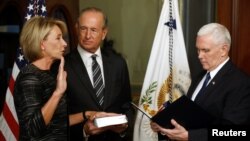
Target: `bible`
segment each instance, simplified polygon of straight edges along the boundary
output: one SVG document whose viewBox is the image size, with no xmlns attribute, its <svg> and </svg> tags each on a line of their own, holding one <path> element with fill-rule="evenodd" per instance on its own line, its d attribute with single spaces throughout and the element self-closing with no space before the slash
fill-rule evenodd
<svg viewBox="0 0 250 141">
<path fill-rule="evenodd" d="M 102 127 L 116 125 L 120 124 L 124 124 L 128 122 L 127 119 L 126 115 L 119 115 L 117 116 L 112 116 L 97 118 L 94 119 L 94 125 L 99 128 Z"/>
</svg>

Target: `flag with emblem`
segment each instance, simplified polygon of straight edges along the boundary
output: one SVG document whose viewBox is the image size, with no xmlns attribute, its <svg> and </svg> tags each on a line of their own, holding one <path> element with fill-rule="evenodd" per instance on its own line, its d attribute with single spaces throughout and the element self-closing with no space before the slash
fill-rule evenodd
<svg viewBox="0 0 250 141">
<path fill-rule="evenodd" d="M 140 108 L 150 116 L 154 116 L 159 109 L 162 104 L 167 101 L 171 103 L 182 95 L 185 95 L 191 83 L 189 66 L 188 64 L 186 50 L 179 16 L 178 5 L 178 0 L 164 0 L 163 6 L 161 12 L 152 48 L 143 84 L 141 92 L 140 99 L 138 104 Z M 150 119 L 141 112 L 139 110 L 137 113 L 134 129 L 134 141 L 158 141 L 158 134 L 152 131 L 150 125 Z"/>
<path fill-rule="evenodd" d="M 15 109 L 14 105 L 13 94 L 15 80 L 21 68 L 28 64 L 23 55 L 20 47 L 18 47 L 16 55 L 16 59 L 13 66 L 12 70 L 12 74 L 10 77 L 9 81 L 9 85 L 7 89 L 6 94 L 5 100 L 2 112 L 0 116 L 0 141 L 16 141 L 18 140 L 19 132 L 18 120 Z M 27 12 L 24 18 L 24 22 L 28 20 L 32 17 L 37 15 L 40 16 L 46 16 L 47 14 L 45 3 L 45 0 L 29 0 L 29 2 L 27 8 Z"/>
</svg>

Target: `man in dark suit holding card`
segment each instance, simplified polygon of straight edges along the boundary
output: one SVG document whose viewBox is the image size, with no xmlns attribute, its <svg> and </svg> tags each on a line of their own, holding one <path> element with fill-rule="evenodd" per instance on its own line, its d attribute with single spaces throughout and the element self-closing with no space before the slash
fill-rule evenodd
<svg viewBox="0 0 250 141">
<path fill-rule="evenodd" d="M 68 85 L 67 90 L 67 95 L 69 99 L 68 105 L 70 129 L 70 141 L 81 141 L 85 140 L 92 141 L 121 141 L 126 139 L 126 131 L 132 120 L 132 113 L 128 104 L 131 102 L 131 93 L 129 77 L 127 65 L 125 59 L 119 55 L 114 53 L 111 51 L 107 51 L 101 50 L 101 43 L 105 38 L 108 31 L 107 24 L 107 19 L 102 10 L 94 7 L 90 7 L 82 10 L 76 24 L 76 29 L 78 36 L 78 45 L 76 49 L 70 52 L 71 53 L 65 57 L 65 69 L 67 72 L 67 81 Z M 121 114 L 126 115 L 129 121 L 128 123 L 98 128 L 94 123 L 94 118 L 117 115 Z"/>
<path fill-rule="evenodd" d="M 230 34 L 226 27 L 222 25 L 215 23 L 211 23 L 204 26 L 198 31 L 196 41 L 196 45 L 199 59 L 201 63 L 204 70 L 197 79 L 193 79 L 192 83 L 187 94 L 188 97 L 190 98 L 202 108 L 216 118 L 211 124 L 211 128 L 215 127 L 234 126 L 250 125 L 249 117 L 250 119 L 250 83 L 249 76 L 246 75 L 234 66 L 229 57 L 229 52 L 231 43 L 231 39 Z M 169 138 L 175 140 L 204 141 L 208 140 L 209 134 L 209 128 L 195 129 L 186 129 L 173 119 L 172 118 L 171 122 L 174 127 L 173 129 L 168 129 L 160 127 L 159 125 L 153 122 L 151 124 L 151 128 L 155 131 L 160 132 L 165 135 Z"/>
</svg>

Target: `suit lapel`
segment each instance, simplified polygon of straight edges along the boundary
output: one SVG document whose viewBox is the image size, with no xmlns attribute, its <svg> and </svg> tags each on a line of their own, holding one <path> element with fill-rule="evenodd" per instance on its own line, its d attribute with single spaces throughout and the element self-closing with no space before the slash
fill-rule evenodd
<svg viewBox="0 0 250 141">
<path fill-rule="evenodd" d="M 72 59 L 71 64 L 72 68 L 79 77 L 81 81 L 81 86 L 79 83 L 79 87 L 82 88 L 82 86 L 87 89 L 90 93 L 90 95 L 95 102 L 96 100 L 96 104 L 99 105 L 98 102 L 97 98 L 96 97 L 94 89 L 92 85 L 86 69 L 78 51 L 76 49 L 72 54 Z"/>
<path fill-rule="evenodd" d="M 104 71 L 105 84 L 104 97 L 104 108 L 108 107 L 109 104 L 112 97 L 111 96 L 111 92 L 112 76 L 113 78 L 112 71 L 112 65 L 110 64 L 108 56 L 106 54 L 102 54 L 103 67 Z"/>
<path fill-rule="evenodd" d="M 212 94 L 214 90 L 218 87 L 222 80 L 223 81 L 224 79 L 226 74 L 230 69 L 232 64 L 233 63 L 229 60 L 219 71 L 210 82 L 206 88 L 204 94 L 201 96 L 200 97 L 197 101 L 197 103 L 203 103 L 204 101 L 205 100 Z"/>
<path fill-rule="evenodd" d="M 198 77 L 195 81 L 192 81 L 193 84 L 191 85 L 187 93 L 187 97 L 189 97 L 191 99 L 194 92 L 199 83 L 202 79 L 203 77 L 206 73 L 206 71 L 203 71 Z"/>
</svg>

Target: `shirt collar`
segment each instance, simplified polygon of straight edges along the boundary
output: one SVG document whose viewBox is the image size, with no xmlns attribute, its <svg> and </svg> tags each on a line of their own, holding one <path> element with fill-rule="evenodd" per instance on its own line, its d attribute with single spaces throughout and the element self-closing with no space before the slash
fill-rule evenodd
<svg viewBox="0 0 250 141">
<path fill-rule="evenodd" d="M 229 58 L 229 56 L 225 61 L 218 66 L 217 65 L 217 69 L 216 67 L 213 71 L 210 72 L 211 79 L 209 80 L 213 79 L 213 78 L 218 72 L 226 63 L 227 61 L 228 63 Z"/>
<path fill-rule="evenodd" d="M 79 44 L 77 47 L 77 49 L 80 54 L 82 58 L 91 58 L 91 57 L 93 54 L 93 53 L 91 53 L 87 51 L 81 47 L 80 46 Z M 95 54 L 99 57 L 100 57 L 100 60 L 102 58 L 101 53 L 100 46 L 95 53 L 94 54 Z"/>
</svg>

